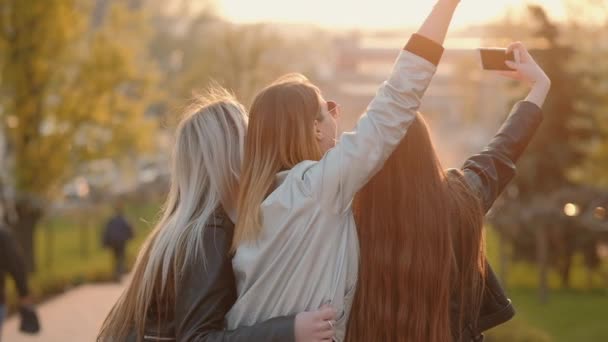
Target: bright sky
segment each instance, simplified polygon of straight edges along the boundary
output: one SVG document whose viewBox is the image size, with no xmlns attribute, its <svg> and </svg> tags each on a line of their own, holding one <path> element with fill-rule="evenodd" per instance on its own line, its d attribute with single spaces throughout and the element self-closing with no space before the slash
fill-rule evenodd
<svg viewBox="0 0 608 342">
<path fill-rule="evenodd" d="M 238 22 L 252 22 L 269 21 L 276 22 L 309 23 L 315 24 L 330 28 L 383 28 L 406 27 L 420 24 L 437 0 L 219 0 L 220 10 L 228 19 Z M 566 16 L 562 0 L 462 0 L 454 21 L 454 26 L 464 26 L 468 24 L 483 22 L 498 18 L 510 7 L 518 8 L 527 3 L 536 3 L 544 5 L 553 17 L 560 18 Z"/>
</svg>

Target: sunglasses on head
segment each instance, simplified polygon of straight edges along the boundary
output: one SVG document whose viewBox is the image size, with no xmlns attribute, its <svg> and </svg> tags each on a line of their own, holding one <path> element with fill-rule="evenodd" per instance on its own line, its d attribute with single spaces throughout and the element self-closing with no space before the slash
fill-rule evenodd
<svg viewBox="0 0 608 342">
<path fill-rule="evenodd" d="M 327 106 L 328 110 L 331 114 L 336 114 L 336 110 L 337 110 L 339 106 L 337 102 L 333 101 L 325 101 L 327 102 Z"/>
</svg>

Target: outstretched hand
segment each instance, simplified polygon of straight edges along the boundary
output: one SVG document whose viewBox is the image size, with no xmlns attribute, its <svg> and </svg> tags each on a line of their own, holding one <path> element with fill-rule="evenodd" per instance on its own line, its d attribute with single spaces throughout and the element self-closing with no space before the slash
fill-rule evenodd
<svg viewBox="0 0 608 342">
<path fill-rule="evenodd" d="M 526 100 L 535 104 L 539 107 L 542 107 L 546 99 L 551 86 L 551 82 L 549 78 L 543 70 L 532 57 L 524 45 L 520 41 L 512 44 L 507 48 L 507 53 L 513 52 L 515 57 L 515 62 L 509 61 L 506 62 L 507 66 L 515 70 L 513 71 L 500 71 L 499 74 L 512 79 L 527 83 L 531 88 Z"/>
<path fill-rule="evenodd" d="M 537 84 L 550 84 L 550 80 L 541 67 L 537 63 L 526 48 L 522 42 L 516 42 L 509 45 L 507 53 L 513 52 L 515 57 L 515 61 L 506 61 L 507 66 L 515 71 L 499 71 L 498 73 L 502 76 L 526 83 L 530 86 L 533 86 Z"/>
</svg>

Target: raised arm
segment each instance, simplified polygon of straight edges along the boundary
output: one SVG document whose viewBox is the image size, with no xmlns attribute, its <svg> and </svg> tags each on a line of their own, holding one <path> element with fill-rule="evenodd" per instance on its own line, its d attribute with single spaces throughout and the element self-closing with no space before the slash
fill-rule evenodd
<svg viewBox="0 0 608 342">
<path fill-rule="evenodd" d="M 343 134 L 337 145 L 326 153 L 320 162 L 314 164 L 304 171 L 302 178 L 305 185 L 313 195 L 317 195 L 325 207 L 337 213 L 343 212 L 349 205 L 354 195 L 381 167 L 404 136 L 414 119 L 422 98 L 435 72 L 444 48 L 439 44 L 443 41 L 454 10 L 458 2 L 454 0 L 439 0 L 437 4 L 420 30 L 409 41 L 399 56 L 388 79 L 380 88 L 353 132 Z"/>
<path fill-rule="evenodd" d="M 438 0 L 432 11 L 418 31 L 418 34 L 423 36 L 431 40 L 440 45 L 443 45 L 454 13 L 461 0 Z"/>
<path fill-rule="evenodd" d="M 494 202 L 514 176 L 516 168 L 515 164 L 533 137 L 542 120 L 542 108 L 551 84 L 550 80 L 521 43 L 514 43 L 508 48 L 515 51 L 516 63 L 509 63 L 516 71 L 512 72 L 500 73 L 507 77 L 528 83 L 531 89 L 525 101 L 517 103 L 496 135 L 483 151 L 467 160 L 462 169 L 468 182 L 480 195 L 485 211 L 489 210 Z"/>
<path fill-rule="evenodd" d="M 496 199 L 515 175 L 517 161 L 529 143 L 542 120 L 542 111 L 538 106 L 530 102 L 523 101 L 516 104 L 506 121 L 490 143 L 479 153 L 469 158 L 465 163 L 462 169 L 468 184 L 478 193 L 485 211 L 489 210 Z"/>
</svg>

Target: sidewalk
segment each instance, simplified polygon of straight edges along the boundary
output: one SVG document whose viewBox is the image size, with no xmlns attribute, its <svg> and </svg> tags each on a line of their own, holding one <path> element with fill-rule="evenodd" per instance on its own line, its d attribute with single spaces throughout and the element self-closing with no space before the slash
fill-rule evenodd
<svg viewBox="0 0 608 342">
<path fill-rule="evenodd" d="M 125 277 L 121 284 L 83 285 L 67 292 L 38 306 L 38 312 L 41 323 L 41 334 L 33 336 L 23 335 L 18 331 L 19 321 L 18 316 L 12 316 L 4 325 L 2 331 L 2 342 L 82 342 L 95 341 L 98 330 L 110 309 L 122 292 L 129 278 Z"/>
</svg>

